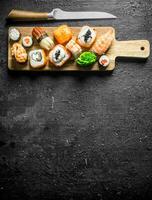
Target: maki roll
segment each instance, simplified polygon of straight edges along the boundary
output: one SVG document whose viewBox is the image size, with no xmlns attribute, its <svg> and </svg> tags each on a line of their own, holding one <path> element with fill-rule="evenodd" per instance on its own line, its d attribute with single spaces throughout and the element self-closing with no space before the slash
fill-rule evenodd
<svg viewBox="0 0 152 200">
<path fill-rule="evenodd" d="M 26 36 L 22 38 L 22 45 L 25 47 L 31 47 L 33 45 L 33 41 L 31 36 Z"/>
<path fill-rule="evenodd" d="M 19 30 L 15 28 L 11 28 L 9 31 L 9 36 L 10 40 L 11 40 L 15 42 L 19 40 L 21 35 L 20 31 Z"/>
<path fill-rule="evenodd" d="M 104 55 L 103 55 L 99 58 L 99 62 L 100 66 L 105 68 L 109 65 L 110 61 L 108 56 Z"/>
<path fill-rule="evenodd" d="M 63 25 L 59 26 L 59 27 L 55 29 L 53 33 L 54 33 L 54 36 L 56 40 L 59 44 L 64 44 L 68 42 L 72 37 L 72 35 L 73 35 L 71 30 L 70 27 L 69 27 L 66 25 Z"/>
<path fill-rule="evenodd" d="M 29 52 L 30 64 L 31 67 L 37 69 L 35 68 L 40 68 L 45 66 L 47 62 L 46 55 L 44 51 L 45 50 L 39 49 L 37 50 L 33 50 Z"/>
<path fill-rule="evenodd" d="M 105 53 L 106 53 L 106 52 L 110 47 L 112 43 L 114 38 L 113 35 L 113 30 L 112 30 L 108 31 L 108 32 L 104 34 L 99 36 L 93 45 L 91 49 L 91 51 L 95 52 L 96 54 L 101 55 Z"/>
<path fill-rule="evenodd" d="M 50 50 L 54 47 L 54 43 L 53 41 L 48 35 L 45 31 L 45 30 L 39 27 L 35 27 L 34 29 L 33 27 L 32 33 L 33 37 L 37 40 L 41 48 L 42 48 L 49 51 Z"/>
<path fill-rule="evenodd" d="M 72 54 L 76 59 L 81 53 L 82 51 L 82 49 L 79 44 L 78 45 L 74 39 L 72 39 L 67 43 L 66 47 Z"/>
<path fill-rule="evenodd" d="M 26 51 L 22 45 L 18 43 L 14 43 L 11 49 L 11 53 L 13 57 L 14 56 L 17 62 L 21 63 L 25 63 L 27 61 L 28 55 L 27 57 L 27 52 Z"/>
<path fill-rule="evenodd" d="M 49 54 L 49 58 L 50 62 L 56 66 L 56 67 L 60 67 L 69 59 L 71 55 L 69 51 L 67 51 L 65 47 L 59 44 L 55 46 L 53 50 L 51 50 Z"/>
<path fill-rule="evenodd" d="M 96 35 L 96 31 L 90 27 L 88 26 L 83 26 L 81 29 L 80 34 L 79 32 L 77 41 L 79 44 L 81 46 L 85 48 L 90 48 L 94 41 L 95 41 Z"/>
</svg>

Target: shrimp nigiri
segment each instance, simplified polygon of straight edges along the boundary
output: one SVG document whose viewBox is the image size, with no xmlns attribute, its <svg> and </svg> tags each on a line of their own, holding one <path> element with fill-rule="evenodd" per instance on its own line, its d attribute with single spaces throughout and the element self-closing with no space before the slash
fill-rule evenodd
<svg viewBox="0 0 152 200">
<path fill-rule="evenodd" d="M 110 47 L 114 38 L 113 35 L 113 30 L 109 30 L 108 32 L 103 35 L 100 35 L 95 42 L 92 47 L 91 50 L 92 51 L 99 55 L 101 55 L 105 53 Z"/>
</svg>

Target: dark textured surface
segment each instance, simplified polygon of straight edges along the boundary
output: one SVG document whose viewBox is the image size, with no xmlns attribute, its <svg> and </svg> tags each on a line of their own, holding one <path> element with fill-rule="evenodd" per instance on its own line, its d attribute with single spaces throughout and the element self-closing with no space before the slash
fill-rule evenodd
<svg viewBox="0 0 152 200">
<path fill-rule="evenodd" d="M 151 0 L 101 0 L 62 0 L 58 1 L 40 0 L 0 0 L 0 38 L 1 42 L 0 47 L 0 199 L 16 200 L 59 199 L 85 199 L 89 200 L 92 199 L 109 200 L 113 199 L 138 200 L 143 199 L 150 200 L 152 195 L 152 90 L 152 60 L 150 56 L 146 62 L 131 60 L 121 60 L 112 75 L 84 74 L 75 73 L 43 74 L 11 73 L 7 71 L 7 29 L 11 24 L 6 24 L 5 19 L 9 11 L 13 8 L 46 11 L 53 8 L 58 7 L 68 10 L 98 10 L 110 12 L 118 16 L 118 20 L 92 21 L 77 22 L 71 21 L 67 23 L 70 25 L 82 25 L 86 23 L 93 25 L 101 25 L 114 26 L 117 31 L 117 39 L 121 40 L 138 39 L 145 39 L 152 40 L 152 4 Z M 62 22 L 44 22 L 36 25 L 55 26 Z M 17 23 L 17 25 L 35 25 L 31 23 Z"/>
</svg>

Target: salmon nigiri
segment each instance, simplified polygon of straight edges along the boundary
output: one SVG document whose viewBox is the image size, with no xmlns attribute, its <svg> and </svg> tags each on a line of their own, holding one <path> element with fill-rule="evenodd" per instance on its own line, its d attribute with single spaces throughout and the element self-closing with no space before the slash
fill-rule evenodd
<svg viewBox="0 0 152 200">
<path fill-rule="evenodd" d="M 92 51 L 99 55 L 101 55 L 105 53 L 110 47 L 114 38 L 113 34 L 113 30 L 110 30 L 104 34 L 100 35 L 95 42 L 92 47 L 91 50 Z"/>
</svg>

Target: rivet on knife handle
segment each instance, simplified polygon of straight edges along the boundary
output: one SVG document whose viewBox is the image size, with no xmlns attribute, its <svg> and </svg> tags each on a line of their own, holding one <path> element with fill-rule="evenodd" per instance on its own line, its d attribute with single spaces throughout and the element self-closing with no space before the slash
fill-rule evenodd
<svg viewBox="0 0 152 200">
<path fill-rule="evenodd" d="M 8 18 L 8 19 L 17 20 L 23 20 L 21 21 L 28 20 L 42 20 L 53 19 L 53 16 L 50 16 L 49 13 L 45 12 L 37 12 L 27 11 L 17 10 L 13 10 L 9 13 Z"/>
</svg>

